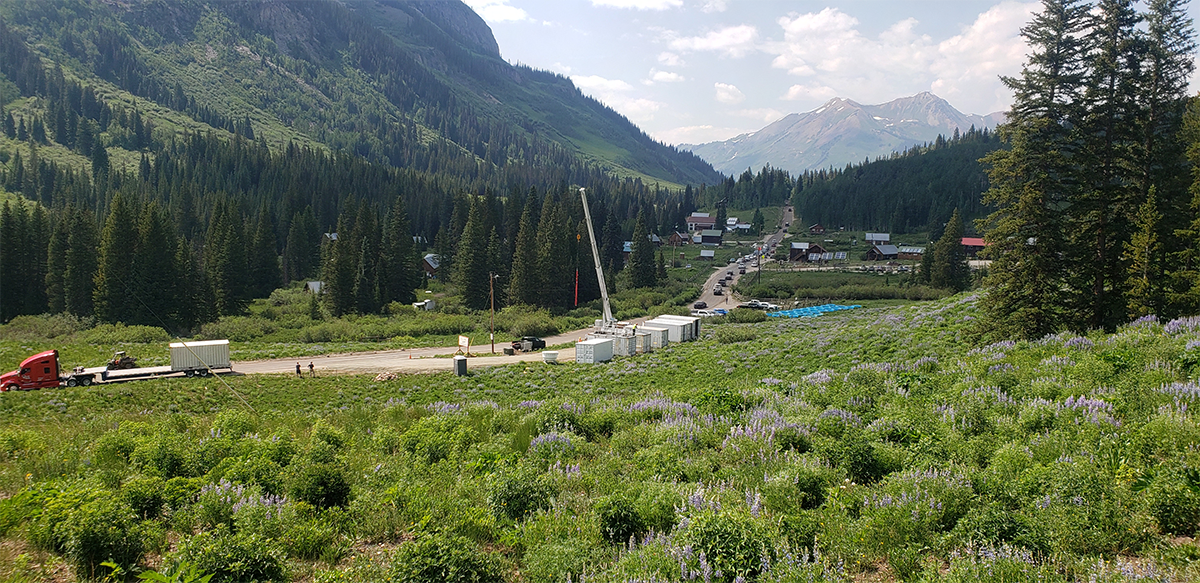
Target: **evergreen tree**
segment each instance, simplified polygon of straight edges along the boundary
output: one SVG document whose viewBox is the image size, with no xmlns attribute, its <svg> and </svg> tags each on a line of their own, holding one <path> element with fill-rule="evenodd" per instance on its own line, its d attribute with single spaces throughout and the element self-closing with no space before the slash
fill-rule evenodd
<svg viewBox="0 0 1200 583">
<path fill-rule="evenodd" d="M 283 261 L 284 279 L 288 281 L 301 281 L 316 276 L 320 263 L 321 234 L 312 212 L 312 208 L 308 206 L 303 211 L 295 213 L 290 223 Z"/>
<path fill-rule="evenodd" d="M 344 212 L 338 219 L 336 231 L 326 242 L 322 272 L 323 288 L 322 293 L 326 308 L 335 318 L 353 312 L 356 304 L 354 292 L 354 286 L 360 249 L 354 247 L 351 235 L 350 217 Z"/>
<path fill-rule="evenodd" d="M 176 270 L 177 235 L 168 214 L 153 201 L 143 207 L 136 226 L 138 240 L 134 262 L 132 286 L 135 297 L 130 318 L 123 321 L 127 323 L 174 328 L 177 324 L 176 317 L 180 309 L 177 286 L 182 277 Z"/>
<path fill-rule="evenodd" d="M 251 297 L 266 298 L 278 287 L 281 281 L 280 265 L 274 227 L 270 220 L 268 211 L 264 204 L 251 228 L 247 230 L 246 237 L 250 244 L 247 259 L 248 277 Z"/>
<path fill-rule="evenodd" d="M 485 229 L 487 220 L 484 200 L 477 198 L 471 205 L 458 247 L 452 280 L 462 297 L 464 305 L 473 310 L 486 310 L 489 306 L 489 279 L 490 267 L 488 263 L 488 252 L 489 234 Z"/>
<path fill-rule="evenodd" d="M 761 235 L 764 233 L 765 225 L 765 218 L 760 209 L 756 209 L 752 219 L 751 228 L 755 235 Z"/>
<path fill-rule="evenodd" d="M 13 140 L 16 136 L 15 122 L 11 112 L 5 112 L 3 123 L 3 130 L 6 137 Z"/>
<path fill-rule="evenodd" d="M 0 274 L 20 274 L 22 257 L 30 250 L 25 248 L 25 227 L 23 204 L 18 200 L 15 208 L 6 199 L 0 209 L 0 247 L 3 251 L 0 255 Z M 22 313 L 24 292 L 21 277 L 0 277 L 0 322 L 5 322 Z"/>
<path fill-rule="evenodd" d="M 951 289 L 955 291 L 962 291 L 968 288 L 970 283 L 970 275 L 965 253 L 962 244 L 963 226 L 959 211 L 955 209 L 942 235 L 933 247 L 929 278 L 930 284 L 936 287 Z"/>
<path fill-rule="evenodd" d="M 136 215 L 121 193 L 117 193 L 113 198 L 100 236 L 99 256 L 95 280 L 93 305 L 96 317 L 105 322 L 128 322 L 135 312 L 134 298 L 131 285 L 133 281 L 138 237 L 136 226 Z"/>
<path fill-rule="evenodd" d="M 657 284 L 657 278 L 654 261 L 654 244 L 650 241 L 644 210 L 639 212 L 636 219 L 629 262 L 632 270 L 631 279 L 634 288 L 652 287 Z"/>
<path fill-rule="evenodd" d="M 382 300 L 385 304 L 394 301 L 408 304 L 416 301 L 415 291 L 420 284 L 420 275 L 417 263 L 417 255 L 408 218 L 406 207 L 402 198 L 397 195 L 386 218 L 383 235 L 381 278 L 385 283 Z"/>
<path fill-rule="evenodd" d="M 537 240 L 537 227 L 534 216 L 534 206 L 537 200 L 536 192 L 532 192 L 527 199 L 520 219 L 516 237 L 516 245 L 513 252 L 509 283 L 508 299 L 511 304 L 537 305 L 541 286 L 537 262 L 538 253 Z"/>
<path fill-rule="evenodd" d="M 110 162 L 108 152 L 101 139 L 97 139 L 93 146 L 91 154 L 91 164 L 93 179 L 99 182 L 106 176 L 110 170 Z"/>
<path fill-rule="evenodd" d="M 242 218 L 232 203 L 226 201 L 216 204 L 206 237 L 203 256 L 204 270 L 212 290 L 215 309 L 219 315 L 235 315 L 243 312 L 249 300 L 247 269 L 247 261 L 242 224 Z"/>
<path fill-rule="evenodd" d="M 609 209 L 600 237 L 600 244 L 601 258 L 605 271 L 609 274 L 606 279 L 611 283 L 615 278 L 615 274 L 624 267 L 623 246 L 623 231 L 620 220 L 616 214 L 615 205 L 610 205 Z"/>
<path fill-rule="evenodd" d="M 1148 198 L 1139 209 L 1136 219 L 1136 230 L 1131 239 L 1125 246 L 1124 258 L 1128 264 L 1129 278 L 1128 309 L 1131 316 L 1140 316 L 1162 313 L 1165 308 L 1165 291 L 1164 286 L 1167 282 L 1163 273 L 1164 267 L 1161 262 L 1159 230 L 1163 216 L 1157 209 L 1156 190 L 1152 187 Z"/>
<path fill-rule="evenodd" d="M 1079 118 L 1076 101 L 1084 81 L 1083 46 L 1078 36 L 1085 26 L 1087 6 L 1075 0 L 1044 0 L 1043 9 L 1021 32 L 1032 50 L 1019 78 L 1003 78 L 1004 83 L 1014 91 L 1014 104 L 1000 133 L 1012 146 L 1007 150 L 999 150 L 988 156 L 990 187 L 983 201 L 998 208 L 980 224 L 990 245 L 986 252 L 993 260 L 986 283 L 990 289 L 983 302 L 982 330 L 989 336 L 1008 338 L 1038 338 L 1057 331 L 1068 321 L 1062 305 L 1066 271 L 1062 260 L 1064 229 L 1062 210 L 1079 183 L 1071 156 L 1079 149 L 1070 128 Z"/>
<path fill-rule="evenodd" d="M 573 244 L 567 222 L 566 211 L 555 196 L 548 194 L 544 200 L 537 236 L 538 267 L 540 283 L 539 296 L 539 304 L 548 307 L 569 307 L 573 301 L 574 270 L 575 266 L 572 262 Z"/>
<path fill-rule="evenodd" d="M 656 271 L 656 277 L 659 282 L 665 281 L 667 277 L 666 263 L 665 262 L 663 251 L 659 249 L 657 254 Z"/>
<path fill-rule="evenodd" d="M 77 208 L 74 213 L 67 213 L 64 220 L 69 224 L 70 229 L 63 273 L 63 290 L 64 308 L 67 312 L 79 316 L 89 316 L 93 314 L 94 298 L 94 288 L 98 266 L 97 248 L 100 246 L 99 235 L 95 219 L 91 212 Z"/>
<path fill-rule="evenodd" d="M 1064 249 L 1070 289 L 1070 310 L 1078 328 L 1104 328 L 1109 330 L 1126 321 L 1124 296 L 1125 268 L 1121 256 L 1137 206 L 1130 161 L 1133 148 L 1138 140 L 1136 101 L 1137 76 L 1140 68 L 1135 28 L 1140 20 L 1132 6 L 1132 0 L 1100 0 L 1090 31 L 1085 37 L 1088 72 L 1075 129 L 1081 146 L 1073 163 L 1087 169 L 1076 173 L 1080 184 L 1070 195 L 1065 228 L 1069 240 Z"/>
<path fill-rule="evenodd" d="M 60 211 L 58 219 L 54 223 L 47 260 L 47 269 L 45 281 L 48 308 L 51 313 L 61 313 L 65 311 L 66 302 L 64 292 L 64 274 L 66 270 L 66 264 L 70 233 L 74 228 L 70 223 L 75 214 L 75 207 L 69 206 Z"/>
<path fill-rule="evenodd" d="M 380 236 L 375 214 L 364 203 L 360 206 L 354 239 L 357 243 L 358 251 L 356 263 L 354 289 L 356 312 L 363 314 L 379 312 L 381 305 L 380 283 L 377 270 L 380 245 Z"/>
</svg>

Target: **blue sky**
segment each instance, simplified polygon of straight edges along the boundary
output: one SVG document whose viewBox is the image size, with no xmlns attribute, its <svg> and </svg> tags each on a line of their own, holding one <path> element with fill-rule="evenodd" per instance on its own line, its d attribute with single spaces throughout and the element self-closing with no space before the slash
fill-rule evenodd
<svg viewBox="0 0 1200 583">
<path fill-rule="evenodd" d="M 840 0 L 823 2 L 764 0 L 463 0 L 488 22 L 506 60 L 564 74 L 585 92 L 616 109 L 657 139 L 673 144 L 721 140 L 759 129 L 787 114 L 813 110 L 832 97 L 844 97 L 866 104 L 880 103 L 930 90 L 965 113 L 985 114 L 1007 109 L 1011 98 L 997 76 L 1018 74 L 1027 52 L 1018 31 L 1040 7 L 1039 2 L 958 0 Z"/>
</svg>

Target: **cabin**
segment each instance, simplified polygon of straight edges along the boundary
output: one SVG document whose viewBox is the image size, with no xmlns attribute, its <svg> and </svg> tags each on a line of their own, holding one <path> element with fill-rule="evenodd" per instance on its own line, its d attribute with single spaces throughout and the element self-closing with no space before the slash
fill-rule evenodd
<svg viewBox="0 0 1200 583">
<path fill-rule="evenodd" d="M 699 259 L 704 260 L 711 261 L 715 260 L 715 250 L 706 249 L 700 251 Z"/>
<path fill-rule="evenodd" d="M 436 254 L 430 253 L 424 256 L 421 264 L 422 268 L 429 277 L 436 278 L 438 274 L 440 263 L 440 259 Z"/>
<path fill-rule="evenodd" d="M 981 238 L 962 237 L 961 242 L 966 256 L 970 258 L 976 258 L 978 253 L 984 249 L 988 244 Z"/>
<path fill-rule="evenodd" d="M 790 247 L 788 261 L 814 261 L 821 260 L 821 256 L 827 252 L 821 245 L 815 243 L 801 242 L 793 242 Z M 818 257 L 815 259 L 811 259 L 814 254 Z"/>
<path fill-rule="evenodd" d="M 898 248 L 898 259 L 903 260 L 914 260 L 918 261 L 921 260 L 925 252 L 925 247 L 907 246 L 903 246 Z"/>
<path fill-rule="evenodd" d="M 885 244 L 875 244 L 867 253 L 867 260 L 873 261 L 888 260 L 893 260 L 898 259 L 899 250 L 895 245 Z"/>
<path fill-rule="evenodd" d="M 865 242 L 869 245 L 885 245 L 890 243 L 890 234 L 886 233 L 865 233 L 864 238 Z"/>
<path fill-rule="evenodd" d="M 710 229 L 706 229 L 701 231 L 700 235 L 702 244 L 709 245 L 716 245 L 718 246 L 722 244 L 723 234 L 722 230 Z"/>
<path fill-rule="evenodd" d="M 826 231 L 825 227 L 818 223 L 810 226 L 808 230 L 810 234 L 819 235 L 823 235 Z"/>
<path fill-rule="evenodd" d="M 322 293 L 324 286 L 324 281 L 307 281 L 305 287 L 305 292 L 319 295 Z"/>
<path fill-rule="evenodd" d="M 694 232 L 714 228 L 716 224 L 716 218 L 711 216 L 707 213 L 694 212 L 686 218 L 686 222 L 688 230 Z"/>
<path fill-rule="evenodd" d="M 675 246 L 689 244 L 691 241 L 691 236 L 687 233 L 673 232 L 668 238 L 668 244 Z"/>
</svg>

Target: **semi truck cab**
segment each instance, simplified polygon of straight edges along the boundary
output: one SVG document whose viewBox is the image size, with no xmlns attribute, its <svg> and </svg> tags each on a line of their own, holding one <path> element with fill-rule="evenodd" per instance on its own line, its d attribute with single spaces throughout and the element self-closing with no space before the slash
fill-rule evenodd
<svg viewBox="0 0 1200 583">
<path fill-rule="evenodd" d="M 0 390 L 23 390 L 60 387 L 58 354 L 57 350 L 51 350 L 34 355 L 22 361 L 19 369 L 0 375 Z"/>
</svg>

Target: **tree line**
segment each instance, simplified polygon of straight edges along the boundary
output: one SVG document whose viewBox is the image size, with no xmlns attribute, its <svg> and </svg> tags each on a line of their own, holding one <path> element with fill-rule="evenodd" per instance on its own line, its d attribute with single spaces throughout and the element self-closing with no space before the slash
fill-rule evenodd
<svg viewBox="0 0 1200 583">
<path fill-rule="evenodd" d="M 1200 161 L 1200 104 L 1187 98 L 1188 78 L 1192 72 L 1195 43 L 1185 0 L 1150 0 L 1139 13 L 1131 0 L 1044 0 L 1042 10 L 1021 32 L 1032 50 L 1020 74 L 1003 80 L 1016 96 L 1007 121 L 998 131 L 1008 147 L 986 157 L 990 186 L 983 200 L 996 210 L 978 224 L 990 246 L 986 252 L 992 258 L 985 307 L 985 326 L 994 336 L 1035 338 L 1062 330 L 1112 329 L 1136 317 L 1148 315 L 1170 318 L 1200 310 L 1200 184 L 1192 177 Z"/>
</svg>

